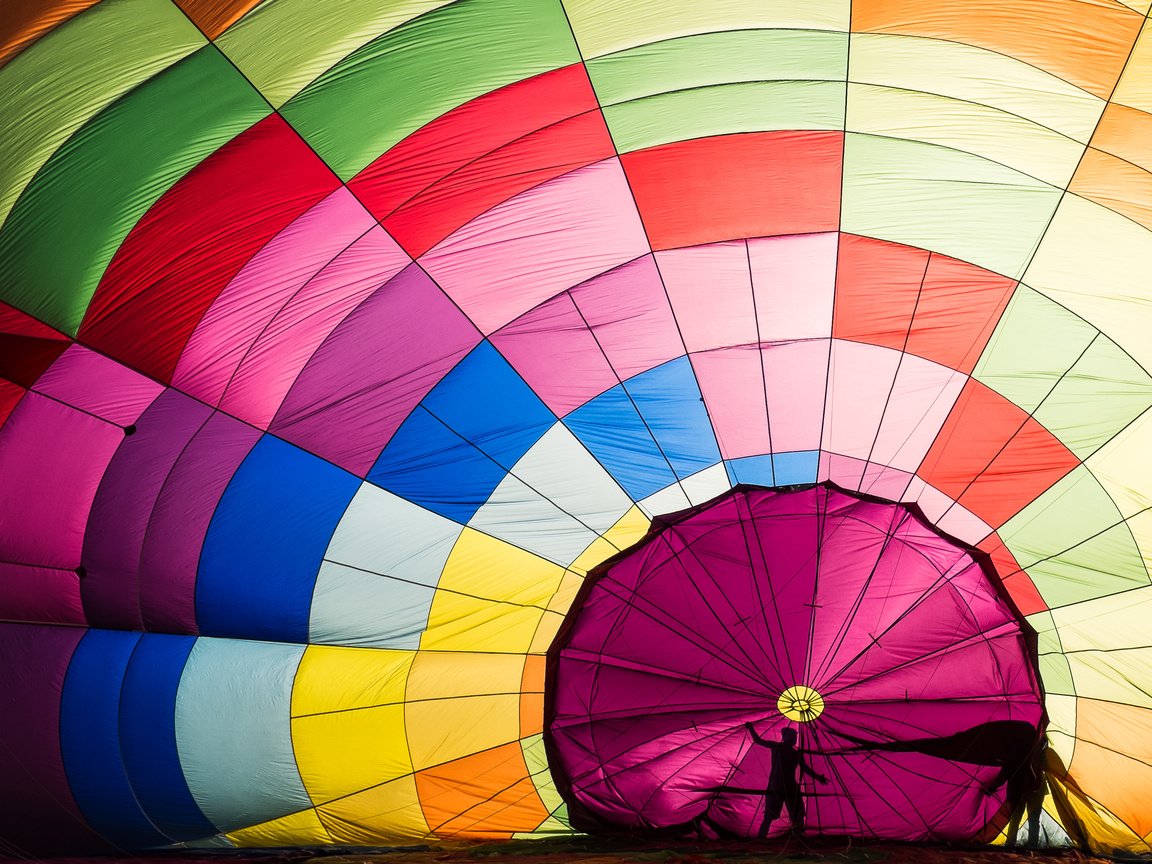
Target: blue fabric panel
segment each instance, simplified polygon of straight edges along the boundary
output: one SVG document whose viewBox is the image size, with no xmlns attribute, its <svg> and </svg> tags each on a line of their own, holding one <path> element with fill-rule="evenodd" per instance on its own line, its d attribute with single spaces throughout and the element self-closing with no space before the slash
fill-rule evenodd
<svg viewBox="0 0 1152 864">
<path fill-rule="evenodd" d="M 721 457 L 713 429 L 689 359 L 685 355 L 627 380 L 624 386 L 677 476 L 682 479 L 718 463 Z"/>
<path fill-rule="evenodd" d="M 640 500 L 676 482 L 676 476 L 622 385 L 617 385 L 566 416 L 563 422 L 633 499 Z"/>
<path fill-rule="evenodd" d="M 121 754 L 119 717 L 121 694 L 125 671 L 141 634 L 121 631 L 90 630 L 79 643 L 70 663 L 63 691 L 60 728 L 62 753 L 69 784 L 77 804 L 92 827 L 113 844 L 127 848 L 142 848 L 168 844 L 172 839 L 160 832 L 144 813 L 134 794 Z"/>
<path fill-rule="evenodd" d="M 443 516 L 465 524 L 486 501 L 507 472 L 498 464 L 450 430 L 445 424 L 421 407 L 417 407 L 394 435 L 367 477 L 370 482 Z"/>
<path fill-rule="evenodd" d="M 482 342 L 437 384 L 417 409 L 408 417 L 381 454 L 367 478 L 375 484 L 458 522 L 466 523 L 485 502 L 513 465 L 538 441 L 557 419 L 490 343 Z"/>
<path fill-rule="evenodd" d="M 741 483 L 765 486 L 783 486 L 816 482 L 818 473 L 819 451 L 813 450 L 781 453 L 728 460 L 725 464 L 731 481 L 734 485 Z"/>
<path fill-rule="evenodd" d="M 189 840 L 214 835 L 218 830 L 204 815 L 195 802 L 185 779 L 178 754 L 175 726 L 176 697 L 182 673 L 197 637 L 156 634 L 144 634 L 128 666 L 121 700 L 120 723 L 123 756 L 128 776 L 137 799 L 154 824 L 170 837 L 179 840 Z"/>
<path fill-rule="evenodd" d="M 308 641 L 310 604 L 316 576 L 335 527 L 362 482 L 356 476 L 273 436 L 264 436 L 240 466 L 221 499 L 208 530 L 200 560 L 196 590 L 197 616 L 201 634 L 289 642 Z"/>
</svg>

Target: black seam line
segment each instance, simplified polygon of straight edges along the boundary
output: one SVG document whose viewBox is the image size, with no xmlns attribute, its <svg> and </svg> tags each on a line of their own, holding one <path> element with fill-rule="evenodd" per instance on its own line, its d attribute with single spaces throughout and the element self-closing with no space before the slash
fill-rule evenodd
<svg viewBox="0 0 1152 864">
<path fill-rule="evenodd" d="M 384 708 L 439 702 L 458 702 L 462 700 L 513 697 L 518 697 L 522 695 L 538 695 L 543 691 L 516 691 L 499 691 L 487 693 L 473 693 L 434 697 L 424 697 L 416 699 L 403 698 L 391 701 L 375 703 L 331 710 L 299 713 L 293 713 L 289 715 L 289 720 L 296 720 L 344 714 L 360 711 L 369 711 Z"/>
<path fill-rule="evenodd" d="M 942 521 L 952 510 L 959 501 L 992 466 L 1008 447 L 1027 426 L 1029 420 L 1034 420 L 1036 414 L 1065 378 L 1069 375 L 1079 362 L 1088 352 L 1102 334 L 1098 329 L 1094 336 L 1088 342 L 1066 370 L 1058 376 L 1052 385 L 1033 409 L 1027 415 L 1017 428 L 1000 446 L 982 469 L 972 476 L 958 495 L 953 498 L 952 502 L 936 521 Z M 956 432 L 955 427 L 949 436 L 949 441 Z M 923 464 L 923 459 L 917 470 L 918 475 Z"/>
<path fill-rule="evenodd" d="M 612 144 L 616 159 L 633 203 L 638 221 L 641 227 L 648 245 L 648 254 L 652 257 L 672 319 L 675 325 L 685 356 L 690 356 L 660 266 L 659 259 L 655 253 L 644 219 L 622 159 L 620 151 L 604 112 L 603 104 L 596 89 L 595 82 L 588 68 L 588 62 L 584 56 L 563 0 L 556 0 L 568 25 L 577 56 L 583 68 L 600 112 L 604 127 Z M 689 358 L 689 364 L 698 389 L 701 394 L 701 399 L 722 463 L 724 458 L 724 450 L 721 446 L 716 431 L 716 426 L 700 386 L 699 380 Z"/>
<path fill-rule="evenodd" d="M 446 593 L 477 600 L 492 604 L 513 606 L 526 609 L 535 609 L 545 612 L 553 611 L 547 607 L 534 603 L 523 603 L 510 600 L 504 600 L 438 586 L 400 577 L 345 563 L 325 556 L 321 563 L 329 563 L 352 570 L 390 580 L 428 589 L 433 592 L 442 591 Z M 526 653 L 524 652 L 510 652 L 514 653 Z M 562 581 L 563 572 L 560 577 Z"/>
<path fill-rule="evenodd" d="M 665 461 L 674 480 L 674 485 L 678 486 L 686 501 L 692 504 L 682 484 L 682 479 L 661 445 L 640 408 L 630 392 L 624 379 L 612 364 L 594 329 L 589 323 L 574 296 L 569 289 L 568 296 L 585 327 L 595 342 L 609 368 L 617 380 L 622 391 L 627 398 L 641 421 L 645 430 L 655 446 L 661 458 Z M 661 364 L 653 368 L 654 370 L 666 364 Z M 634 498 L 629 493 L 628 498 Z M 669 487 L 664 485 L 664 489 Z"/>
<path fill-rule="evenodd" d="M 757 346 L 762 343 L 759 317 L 756 299 L 756 289 L 752 271 L 749 240 L 744 238 L 743 243 L 748 271 L 748 281 L 752 305 L 753 321 L 755 325 Z M 771 427 L 771 412 L 768 404 L 767 385 L 764 352 L 759 350 L 759 363 L 764 404 L 769 455 L 774 452 Z M 769 463 L 772 481 L 772 486 L 776 486 L 775 465 L 775 460 L 770 458 Z"/>
</svg>

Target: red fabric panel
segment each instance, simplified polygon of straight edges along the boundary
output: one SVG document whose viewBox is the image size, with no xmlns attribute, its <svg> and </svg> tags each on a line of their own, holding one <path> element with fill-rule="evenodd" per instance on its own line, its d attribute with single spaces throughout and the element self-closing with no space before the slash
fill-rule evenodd
<svg viewBox="0 0 1152 864">
<path fill-rule="evenodd" d="M 918 471 L 920 477 L 996 528 L 1000 526 L 1079 464 L 1079 460 L 1047 430 L 1020 408 L 976 380 L 970 378 Z"/>
<path fill-rule="evenodd" d="M 27 390 L 18 384 L 0 378 L 0 426 L 1 428 Z"/>
<path fill-rule="evenodd" d="M 261 0 L 173 0 L 208 38 L 213 39 L 220 35 L 233 23 L 258 4 Z"/>
<path fill-rule="evenodd" d="M 31 316 L 7 304 L 0 302 L 0 377 L 25 387 L 31 387 L 39 377 L 71 343 L 70 338 Z"/>
<path fill-rule="evenodd" d="M 1023 571 L 1011 552 L 1004 544 L 999 535 L 994 533 L 981 542 L 978 547 L 989 555 L 1005 588 L 1022 615 L 1028 615 L 1049 609 L 1027 572 Z"/>
<path fill-rule="evenodd" d="M 575 64 L 514 83 L 477 98 L 434 120 L 379 157 L 347 184 L 363 204 L 381 221 L 446 179 L 454 172 L 520 138 L 571 117 L 599 109 L 583 64 Z"/>
<path fill-rule="evenodd" d="M 383 225 L 413 258 L 417 258 L 453 231 L 485 211 L 517 194 L 568 172 L 615 155 L 613 144 L 600 111 L 594 111 L 573 117 L 522 138 L 465 166 L 424 192 L 383 221 Z"/>
<path fill-rule="evenodd" d="M 919 290 L 927 268 L 930 253 L 923 249 L 844 233 L 839 239 L 833 325 L 833 338 L 867 343 L 901 350 L 904 346 Z"/>
<path fill-rule="evenodd" d="M 834 337 L 873 344 L 909 352 L 963 372 L 971 373 L 1017 283 L 971 264 L 913 247 L 852 235 L 841 235 L 839 248 L 834 325 Z"/>
<path fill-rule="evenodd" d="M 99 284 L 78 335 L 80 340 L 162 381 L 169 382 L 180 354 L 197 323 L 219 293 L 257 251 L 288 224 L 339 185 L 339 181 L 279 115 L 270 115 L 210 156 L 167 191 L 134 228 L 116 254 Z"/>
<path fill-rule="evenodd" d="M 840 131 L 784 131 L 725 135 L 678 142 L 624 154 L 621 158 L 654 251 L 730 239 L 837 230 L 839 220 L 844 135 Z"/>
</svg>

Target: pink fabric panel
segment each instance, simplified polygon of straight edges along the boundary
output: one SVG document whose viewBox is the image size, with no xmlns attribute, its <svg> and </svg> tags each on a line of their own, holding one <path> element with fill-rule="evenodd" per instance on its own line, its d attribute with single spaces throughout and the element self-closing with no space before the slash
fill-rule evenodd
<svg viewBox="0 0 1152 864">
<path fill-rule="evenodd" d="M 949 496 L 917 477 L 913 477 L 903 500 L 916 502 L 921 508 L 927 518 L 943 531 L 971 545 L 976 545 L 993 533 L 993 529 L 982 520 L 960 505 L 954 502 Z"/>
<path fill-rule="evenodd" d="M 545 404 L 561 418 L 619 382 L 596 339 L 580 314 L 570 294 L 566 292 L 541 305 L 507 325 L 492 335 L 491 342 L 520 374 Z"/>
<path fill-rule="evenodd" d="M 600 345 L 620 379 L 625 380 L 683 355 L 685 350 L 654 259 L 650 256 L 644 256 L 572 289 L 571 293 L 576 305 L 593 330 Z"/>
<path fill-rule="evenodd" d="M 93 499 L 108 464 L 125 435 L 120 427 L 65 406 L 33 391 L 26 395 L 0 430 L 0 500 L 0 559 L 24 564 L 71 570 L 80 565 L 84 532 Z"/>
<path fill-rule="evenodd" d="M 831 336 L 838 233 L 829 233 L 753 239 L 747 242 L 756 301 L 756 311 L 761 341 L 776 341 L 806 338 L 826 338 Z"/>
<path fill-rule="evenodd" d="M 914 475 L 907 472 L 846 456 L 824 452 L 820 456 L 820 469 L 819 477 L 821 481 L 829 480 L 844 488 L 900 502 Z"/>
<path fill-rule="evenodd" d="M 74 570 L 21 565 L 0 561 L 0 620 L 11 621 L 67 624 L 83 626 L 86 621 L 81 599 L 80 580 Z"/>
<path fill-rule="evenodd" d="M 757 343 L 756 318 L 754 312 L 753 293 L 746 248 L 743 240 L 658 252 L 656 259 L 688 352 L 706 351 L 716 348 Z"/>
<path fill-rule="evenodd" d="M 816 339 L 794 342 L 771 343 L 763 346 L 761 352 L 764 368 L 764 387 L 767 394 L 773 449 L 778 453 L 819 449 L 825 406 L 825 385 L 828 371 L 829 339 Z"/>
<path fill-rule="evenodd" d="M 37 381 L 35 390 L 74 407 L 122 426 L 133 424 L 148 406 L 165 389 L 163 385 L 116 361 L 73 343 Z"/>
<path fill-rule="evenodd" d="M 828 451 L 863 459 L 869 459 L 885 409 L 885 404 L 895 376 L 901 355 L 898 351 L 834 339 L 829 377 L 830 392 L 826 412 L 822 448 Z"/>
<path fill-rule="evenodd" d="M 374 291 L 411 263 L 409 257 L 382 228 L 376 227 L 356 241 L 294 294 L 259 335 L 241 363 L 221 402 L 222 409 L 263 429 L 267 429 L 290 388 L 313 353 L 342 320 Z"/>
<path fill-rule="evenodd" d="M 543 301 L 595 275 L 651 251 L 618 158 L 613 158 L 567 174 L 523 193 L 481 215 L 445 239 L 420 259 L 426 270 L 486 335 L 493 332 Z"/>
<path fill-rule="evenodd" d="M 764 397 L 764 381 L 759 351 L 754 345 L 713 350 L 691 355 L 691 361 L 723 458 L 730 459 L 772 453 L 768 425 L 768 411 Z"/>
<path fill-rule="evenodd" d="M 944 423 L 967 380 L 968 375 L 914 355 L 905 355 L 900 367 L 872 457 L 872 461 L 912 472 L 916 471 Z"/>
<path fill-rule="evenodd" d="M 377 223 L 345 187 L 341 187 L 291 223 L 252 258 L 223 290 L 206 312 L 194 331 L 178 361 L 173 379 L 173 386 L 211 405 L 217 405 L 237 368 L 262 331 L 292 297 L 343 250 Z"/>
</svg>

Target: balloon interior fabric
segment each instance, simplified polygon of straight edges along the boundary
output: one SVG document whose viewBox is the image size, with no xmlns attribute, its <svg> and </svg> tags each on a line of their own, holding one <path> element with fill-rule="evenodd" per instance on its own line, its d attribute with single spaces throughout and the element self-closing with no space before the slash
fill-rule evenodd
<svg viewBox="0 0 1152 864">
<path fill-rule="evenodd" d="M 811 777 L 805 775 L 808 830 L 839 836 L 961 841 L 996 837 L 1021 798 L 1009 778 L 1024 777 L 1041 733 L 1042 700 L 1035 672 L 1035 652 L 985 556 L 937 533 L 912 507 L 856 497 L 834 488 L 816 487 L 783 494 L 743 487 L 699 508 L 659 520 L 646 540 L 591 573 L 553 649 L 549 679 L 548 739 L 552 762 L 575 824 L 586 829 L 676 829 L 692 836 L 755 836 L 764 832 L 766 802 L 772 798 L 773 755 L 757 741 L 795 723 Z"/>
<path fill-rule="evenodd" d="M 809 833 L 1004 840 L 1030 789 L 1045 837 L 1104 852 L 1152 850 L 1152 287 L 1152 0 L 3 0 L 0 4 L 0 853 L 28 855 L 210 844 L 243 847 L 388 844 L 431 839 L 532 837 L 625 825 L 702 837 L 773 833 L 804 816 Z M 1003 773 L 1030 741 L 1043 786 Z M 644 569 L 680 541 L 708 565 L 686 558 Z"/>
</svg>

